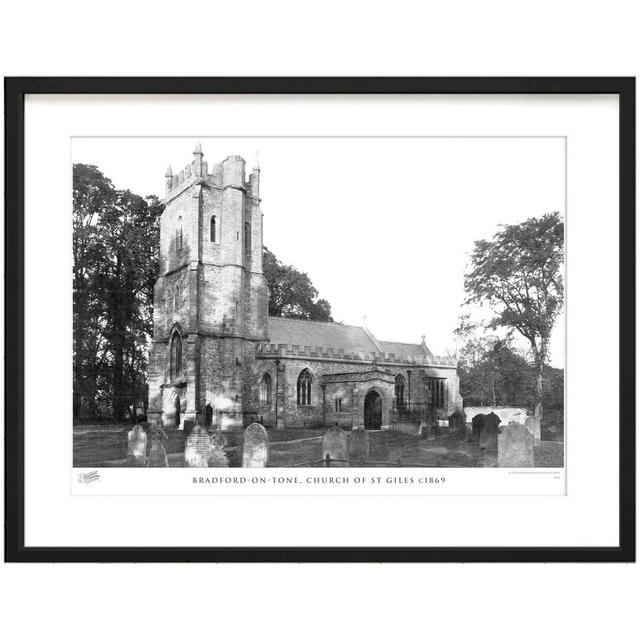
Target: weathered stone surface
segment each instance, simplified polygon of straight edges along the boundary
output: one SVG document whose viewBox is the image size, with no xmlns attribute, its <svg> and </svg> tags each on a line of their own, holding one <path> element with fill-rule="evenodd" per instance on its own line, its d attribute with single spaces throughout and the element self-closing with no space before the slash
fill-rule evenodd
<svg viewBox="0 0 640 640">
<path fill-rule="evenodd" d="M 240 463 L 237 461 L 232 466 L 229 453 L 223 449 L 227 446 L 227 437 L 219 431 L 216 431 L 210 436 L 211 446 L 210 456 L 208 462 L 208 467 L 225 467 L 236 466 Z"/>
<path fill-rule="evenodd" d="M 144 467 L 146 462 L 147 436 L 141 425 L 137 425 L 128 432 L 127 466 Z"/>
<path fill-rule="evenodd" d="M 501 423 L 501 419 L 500 418 L 496 413 L 492 411 L 487 415 L 486 419 L 486 423 L 496 427 Z M 515 421 L 519 422 L 518 420 Z"/>
<path fill-rule="evenodd" d="M 485 418 L 487 417 L 486 414 L 475 414 L 472 419 L 472 436 L 477 439 L 479 438 L 481 429 L 484 423 Z"/>
<path fill-rule="evenodd" d="M 325 432 L 322 445 L 322 458 L 325 459 L 327 454 L 334 460 L 348 460 L 348 444 L 346 435 L 339 427 L 332 427 Z M 330 466 L 348 466 L 348 463 L 340 462 L 332 462 Z"/>
<path fill-rule="evenodd" d="M 242 467 L 249 468 L 262 468 L 268 466 L 269 454 L 269 440 L 267 431 L 260 423 L 252 423 L 246 429 L 244 433 L 242 459 Z"/>
<path fill-rule="evenodd" d="M 188 438 L 192 432 L 196 425 L 196 424 L 195 420 L 185 419 L 183 422 L 183 428 L 185 437 Z"/>
<path fill-rule="evenodd" d="M 365 429 L 361 428 L 352 431 L 349 436 L 349 459 L 366 459 L 369 455 L 369 434 Z"/>
<path fill-rule="evenodd" d="M 493 451 L 497 451 L 498 445 L 498 436 L 500 432 L 498 428 L 499 418 L 493 419 L 489 416 L 485 416 L 480 427 L 479 440 L 479 446 L 480 450 Z"/>
<path fill-rule="evenodd" d="M 525 427 L 531 432 L 535 439 L 535 440 L 540 441 L 541 437 L 541 424 L 539 416 L 527 416 L 525 423 Z"/>
<path fill-rule="evenodd" d="M 229 458 L 227 453 L 221 449 L 212 449 L 208 462 L 208 467 L 231 467 L 230 463 Z"/>
<path fill-rule="evenodd" d="M 168 467 L 168 461 L 164 444 L 167 439 L 167 436 L 163 429 L 158 427 L 151 428 L 149 435 L 150 449 L 147 464 L 148 467 Z"/>
<path fill-rule="evenodd" d="M 199 468 L 207 467 L 209 458 L 211 453 L 211 442 L 208 432 L 201 425 L 196 425 L 191 429 L 191 433 L 187 438 L 185 448 L 185 466 Z"/>
<path fill-rule="evenodd" d="M 510 422 L 509 424 L 498 437 L 498 467 L 534 467 L 534 437 L 527 427 L 517 422 Z"/>
</svg>

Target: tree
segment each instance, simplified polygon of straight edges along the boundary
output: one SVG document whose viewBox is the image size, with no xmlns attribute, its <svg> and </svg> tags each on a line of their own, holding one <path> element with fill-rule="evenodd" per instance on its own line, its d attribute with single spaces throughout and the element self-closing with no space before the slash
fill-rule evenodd
<svg viewBox="0 0 640 640">
<path fill-rule="evenodd" d="M 465 340 L 458 352 L 458 372 L 460 380 L 460 393 L 470 405 L 523 406 L 531 409 L 535 408 L 535 371 L 523 354 L 519 353 L 510 337 L 502 338 L 495 335 L 486 335 L 471 329 L 467 316 L 463 316 L 460 327 L 455 332 Z"/>
<path fill-rule="evenodd" d="M 536 395 L 537 403 L 542 404 L 544 374 L 548 359 L 549 339 L 555 322 L 563 307 L 564 291 L 562 274 L 564 235 L 564 224 L 558 213 L 554 212 L 538 218 L 531 218 L 519 224 L 504 226 L 490 241 L 482 240 L 476 242 L 471 257 L 471 268 L 465 275 L 465 290 L 468 295 L 467 303 L 487 303 L 495 314 L 488 324 L 490 328 L 504 327 L 519 332 L 527 341 L 531 350 L 537 377 Z"/>
<path fill-rule="evenodd" d="M 110 417 L 119 421 L 132 402 L 139 397 L 146 378 L 147 344 L 152 327 L 153 287 L 158 270 L 159 218 L 164 207 L 155 196 L 144 198 L 125 190 L 116 190 L 111 182 L 93 165 L 75 164 L 73 174 L 73 263 L 74 417 L 91 418 Z"/>
<path fill-rule="evenodd" d="M 273 253 L 265 246 L 263 253 L 263 270 L 268 284 L 269 294 L 269 303 L 268 312 L 270 316 L 274 316 L 332 322 L 331 307 L 328 301 L 318 297 L 318 292 L 307 274 L 299 271 L 290 265 L 286 265 L 279 261 Z"/>
</svg>

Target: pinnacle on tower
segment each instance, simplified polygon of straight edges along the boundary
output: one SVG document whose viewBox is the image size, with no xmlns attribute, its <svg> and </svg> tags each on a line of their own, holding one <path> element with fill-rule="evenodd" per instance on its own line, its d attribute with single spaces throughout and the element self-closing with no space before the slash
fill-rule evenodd
<svg viewBox="0 0 640 640">
<path fill-rule="evenodd" d="M 171 165 L 168 165 L 167 169 L 164 176 L 168 178 L 173 176 Z"/>
<path fill-rule="evenodd" d="M 253 166 L 253 171 L 260 171 L 259 156 L 258 150 L 257 152 L 256 150 L 255 157 L 255 158 Z"/>
<path fill-rule="evenodd" d="M 202 151 L 200 142 L 198 142 L 193 152 L 194 155 L 198 155 L 202 156 L 204 155 Z"/>
</svg>

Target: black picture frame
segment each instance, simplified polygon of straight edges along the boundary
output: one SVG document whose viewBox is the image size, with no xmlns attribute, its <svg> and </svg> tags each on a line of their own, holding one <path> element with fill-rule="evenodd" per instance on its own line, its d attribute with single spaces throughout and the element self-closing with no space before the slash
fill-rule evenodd
<svg viewBox="0 0 640 640">
<path fill-rule="evenodd" d="M 635 562 L 635 449 L 635 78 L 623 77 L 239 77 L 17 77 L 5 79 L 5 465 L 5 562 L 557 562 Z M 615 94 L 619 97 L 620 291 L 620 362 L 619 545 L 614 547 L 258 547 L 179 548 L 173 547 L 26 547 L 24 537 L 24 452 L 24 267 L 25 250 L 24 219 L 24 103 L 26 94 L 230 94 Z"/>
</svg>

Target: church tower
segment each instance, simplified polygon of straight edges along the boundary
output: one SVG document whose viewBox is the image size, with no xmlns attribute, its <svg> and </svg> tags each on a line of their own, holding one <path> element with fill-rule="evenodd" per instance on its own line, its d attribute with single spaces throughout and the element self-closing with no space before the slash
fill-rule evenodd
<svg viewBox="0 0 640 640">
<path fill-rule="evenodd" d="M 184 420 L 197 420 L 212 428 L 232 429 L 242 426 L 245 373 L 255 352 L 256 342 L 267 339 L 268 290 L 262 267 L 263 241 L 259 191 L 260 171 L 257 161 L 247 179 L 244 158 L 232 155 L 209 168 L 199 143 L 193 152 L 194 160 L 175 175 L 170 166 L 166 172 L 166 206 L 160 221 L 159 277 L 154 290 L 154 328 L 149 361 L 149 421 L 155 423 L 159 417 L 166 428 L 184 428 Z"/>
</svg>

